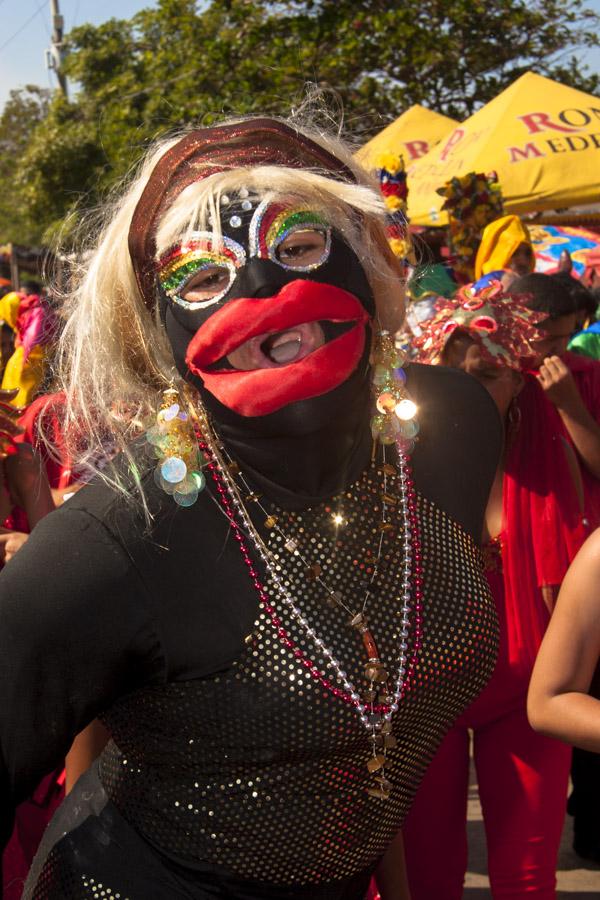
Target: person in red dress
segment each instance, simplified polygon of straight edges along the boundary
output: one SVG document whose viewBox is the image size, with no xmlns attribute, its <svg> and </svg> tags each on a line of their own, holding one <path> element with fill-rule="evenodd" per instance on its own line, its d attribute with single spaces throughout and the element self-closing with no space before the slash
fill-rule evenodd
<svg viewBox="0 0 600 900">
<path fill-rule="evenodd" d="M 536 357 L 532 365 L 537 368 L 537 378 L 547 400 L 550 414 L 555 416 L 556 426 L 572 446 L 580 464 L 587 522 L 592 530 L 600 525 L 600 361 L 567 350 L 567 343 L 577 328 L 579 313 L 577 292 L 564 275 L 559 276 L 534 273 L 516 281 L 511 289 L 529 294 L 527 305 L 546 316 L 539 326 L 544 335 L 535 343 Z M 574 748 L 572 773 L 573 791 L 569 799 L 569 811 L 574 817 L 574 849 L 578 855 L 600 862 L 600 756 L 582 749 Z M 600 682 L 600 669 L 594 680 L 595 686 Z"/>
<path fill-rule="evenodd" d="M 558 742 L 532 732 L 526 717 L 527 688 L 535 657 L 549 619 L 557 587 L 585 535 L 576 460 L 569 444 L 563 439 L 539 381 L 525 370 L 536 360 L 532 344 L 543 337 L 532 325 L 542 318 L 504 294 L 499 282 L 477 292 L 466 288 L 453 299 L 439 302 L 437 312 L 417 342 L 423 360 L 459 367 L 481 381 L 495 400 L 506 426 L 505 450 L 488 503 L 483 540 L 486 576 L 497 607 L 501 631 L 499 657 L 490 683 L 449 731 L 425 776 L 403 829 L 412 900 L 460 900 L 467 863 L 466 815 L 469 765 L 469 730 L 473 730 L 473 751 L 487 837 L 489 874 L 493 898 L 522 898 L 525 894 L 548 900 L 555 898 L 555 865 L 564 816 L 571 749 Z"/>
</svg>

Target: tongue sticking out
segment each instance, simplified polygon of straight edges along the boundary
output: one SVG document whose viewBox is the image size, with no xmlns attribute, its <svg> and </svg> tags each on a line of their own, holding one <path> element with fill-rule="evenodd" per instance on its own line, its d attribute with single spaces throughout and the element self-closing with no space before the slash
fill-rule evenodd
<svg viewBox="0 0 600 900">
<path fill-rule="evenodd" d="M 302 347 L 302 336 L 297 332 L 292 331 L 277 334 L 270 337 L 264 342 L 261 348 L 264 354 L 273 361 L 280 364 L 285 364 L 291 362 L 298 357 Z"/>
<path fill-rule="evenodd" d="M 255 336 L 230 353 L 227 358 L 229 363 L 236 369 L 244 371 L 282 366 L 299 361 L 324 344 L 324 336 L 322 328 L 318 322 L 302 323 L 288 330 Z"/>
</svg>

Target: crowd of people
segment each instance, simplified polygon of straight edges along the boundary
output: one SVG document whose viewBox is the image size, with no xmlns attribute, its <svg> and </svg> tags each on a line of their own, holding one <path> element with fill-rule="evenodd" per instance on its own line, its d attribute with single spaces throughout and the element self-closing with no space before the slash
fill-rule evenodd
<svg viewBox="0 0 600 900">
<path fill-rule="evenodd" d="M 156 143 L 121 196 L 93 223 L 81 266 L 57 301 L 39 288 L 1 284 L 2 345 L 0 591 L 0 822 L 5 900 L 107 897 L 345 900 L 460 900 L 467 866 L 467 802 L 470 756 L 474 759 L 485 826 L 492 897 L 552 899 L 570 777 L 576 853 L 600 864 L 600 675 L 600 327 L 597 322 L 600 257 L 590 253 L 583 279 L 571 274 L 568 255 L 557 274 L 539 274 L 527 223 L 504 214 L 483 228 L 470 282 L 416 240 L 410 266 L 391 251 L 379 186 L 337 138 L 283 120 L 253 118 L 195 130 Z"/>
</svg>

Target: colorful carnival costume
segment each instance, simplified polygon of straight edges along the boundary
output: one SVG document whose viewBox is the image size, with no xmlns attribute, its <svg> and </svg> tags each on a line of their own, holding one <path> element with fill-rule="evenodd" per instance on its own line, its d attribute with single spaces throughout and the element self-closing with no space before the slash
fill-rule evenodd
<svg viewBox="0 0 600 900">
<path fill-rule="evenodd" d="M 196 131 L 159 151 L 113 228 L 129 230 L 128 278 L 138 281 L 118 324 L 137 379 L 147 379 L 160 410 L 143 441 L 126 449 L 107 480 L 96 480 L 43 523 L 0 579 L 0 701 L 4 835 L 10 830 L 9 806 L 65 753 L 74 735 L 98 715 L 113 737 L 96 766 L 83 776 L 50 825 L 25 889 L 25 898 L 87 898 L 99 893 L 141 900 L 175 897 L 358 899 L 365 895 L 374 867 L 401 825 L 425 768 L 451 722 L 480 691 L 494 666 L 496 617 L 483 579 L 475 541 L 499 450 L 500 420 L 484 390 L 463 374 L 413 365 L 406 374 L 389 334 L 383 334 L 371 359 L 371 331 L 382 312 L 382 287 L 398 296 L 376 191 L 348 156 L 280 122 L 259 119 Z M 185 385 L 155 387 L 165 340 Z M 115 231 L 101 245 L 115 259 Z M 135 345 L 144 329 L 156 342 Z M 370 412 L 372 375 L 378 410 Z M 146 505 L 130 501 L 141 486 Z M 380 261 L 373 270 L 364 247 Z M 133 399 L 124 397 L 121 410 L 134 408 Z"/>
<path fill-rule="evenodd" d="M 17 809 L 13 834 L 4 854 L 2 872 L 4 884 L 4 892 L 0 891 L 5 900 L 17 900 L 21 897 L 23 881 L 44 830 L 62 795 L 60 771 L 45 777 L 37 787 L 33 795 Z M 3 491 L 10 497 L 11 493 L 4 464 L 7 457 L 15 457 L 18 453 L 17 443 L 23 438 L 22 427 L 17 420 L 21 411 L 13 405 L 16 391 L 0 391 L 0 471 Z M 2 524 L 3 528 L 16 529 L 30 531 L 24 510 L 12 507 L 9 517 Z"/>
<path fill-rule="evenodd" d="M 0 299 L 0 317 L 15 333 L 15 349 L 5 366 L 2 382 L 2 390 L 18 390 L 13 404 L 23 407 L 32 401 L 44 378 L 48 349 L 54 337 L 55 327 L 55 319 L 46 302 L 38 295 L 26 295 L 16 292 L 10 292 Z"/>
<path fill-rule="evenodd" d="M 543 596 L 544 587 L 558 586 L 586 534 L 567 456 L 561 446 L 561 429 L 556 415 L 533 376 L 525 375 L 523 388 L 512 405 L 502 480 L 502 528 L 484 547 L 487 580 L 494 598 L 500 624 L 499 656 L 492 679 L 476 701 L 460 716 L 443 741 L 423 781 L 403 830 L 412 900 L 428 900 L 433 897 L 460 900 L 467 863 L 467 804 L 469 769 L 469 730 L 473 731 L 473 751 L 486 832 L 491 889 L 493 898 L 555 898 L 556 861 L 564 818 L 571 748 L 532 731 L 526 717 L 526 696 L 533 663 L 550 615 Z M 421 339 L 422 358 L 435 362 L 442 358 L 451 336 L 465 335 L 480 348 L 485 365 L 481 379 L 493 378 L 494 367 L 525 368 L 533 354 L 528 342 L 537 336 L 530 323 L 543 318 L 503 294 L 499 282 L 479 292 L 464 288 L 453 301 L 443 300 Z"/>
</svg>

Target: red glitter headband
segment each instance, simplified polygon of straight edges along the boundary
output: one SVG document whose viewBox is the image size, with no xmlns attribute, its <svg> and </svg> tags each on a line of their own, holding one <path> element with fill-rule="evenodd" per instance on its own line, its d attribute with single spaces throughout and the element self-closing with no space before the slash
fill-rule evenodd
<svg viewBox="0 0 600 900">
<path fill-rule="evenodd" d="M 314 141 L 284 123 L 268 118 L 256 118 L 233 124 L 195 130 L 184 137 L 163 155 L 152 172 L 133 214 L 128 239 L 129 251 L 137 283 L 147 306 L 152 310 L 155 303 L 155 280 L 154 259 L 156 251 L 155 235 L 160 216 L 187 186 L 212 174 L 236 167 L 264 165 L 276 165 L 294 168 L 315 168 L 334 174 L 344 180 L 355 182 L 356 178 L 351 170 L 336 157 Z"/>
</svg>

